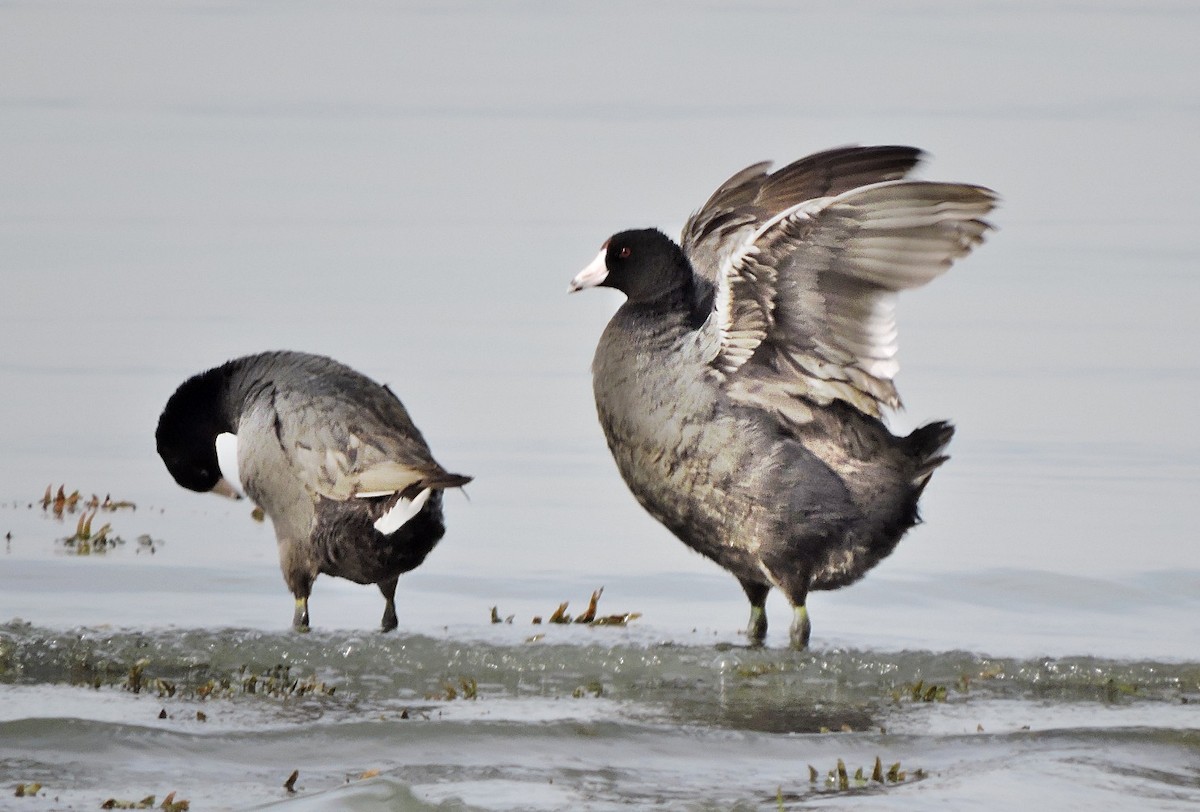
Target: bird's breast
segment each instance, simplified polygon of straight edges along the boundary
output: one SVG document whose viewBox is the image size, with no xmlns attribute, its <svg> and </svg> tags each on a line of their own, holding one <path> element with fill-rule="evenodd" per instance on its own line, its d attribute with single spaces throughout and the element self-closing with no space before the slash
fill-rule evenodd
<svg viewBox="0 0 1200 812">
<path fill-rule="evenodd" d="M 593 368 L 595 396 L 599 420 L 619 471 L 635 497 L 646 510 L 689 545 L 714 558 L 728 544 L 750 545 L 759 510 L 752 496 L 756 469 L 766 461 L 758 458 L 759 437 L 732 412 L 688 335 L 669 336 L 649 335 L 637 341 L 601 342 Z"/>
</svg>

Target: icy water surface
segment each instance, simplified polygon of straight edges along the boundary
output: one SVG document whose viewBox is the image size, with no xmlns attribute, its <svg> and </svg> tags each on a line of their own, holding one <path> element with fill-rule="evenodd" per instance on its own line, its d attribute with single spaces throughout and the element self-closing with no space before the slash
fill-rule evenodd
<svg viewBox="0 0 1200 812">
<path fill-rule="evenodd" d="M 1200 665 L 1090 658 L 996 658 L 957 652 L 889 652 L 840 649 L 803 653 L 645 642 L 616 630 L 583 630 L 589 641 L 522 643 L 504 626 L 481 640 L 316 632 L 307 636 L 237 630 L 171 632 L 55 632 L 15 623 L 0 629 L 5 691 L 0 696 L 0 731 L 4 732 L 6 766 L 27 781 L 43 782 L 63 805 L 80 805 L 128 787 L 171 788 L 215 806 L 244 806 L 287 797 L 280 784 L 296 769 L 299 808 L 490 808 L 541 809 L 657 806 L 724 809 L 823 801 L 850 805 L 886 797 L 890 808 L 922 808 L 933 799 L 979 800 L 1002 787 L 1007 800 L 1069 809 L 1080 792 L 1094 799 L 1127 797 L 1182 810 L 1199 797 Z M 847 769 L 846 784 L 828 778 L 840 759 Z M 883 780 L 871 780 L 875 758 L 882 760 Z"/>
<path fill-rule="evenodd" d="M 0 4 L 0 634 L 0 809 L 87 809 L 174 792 L 194 809 L 690 809 L 913 808 L 1193 809 L 1200 800 L 1200 467 L 1197 245 L 1200 107 L 1195 44 L 1200 12 L 1191 2 L 875 3 L 237 3 L 107 0 Z M 958 432 L 922 503 L 925 521 L 861 584 L 812 597 L 813 651 L 785 651 L 788 607 L 773 599 L 766 650 L 744 649 L 745 600 L 733 579 L 688 551 L 641 511 L 619 481 L 594 418 L 588 369 L 596 339 L 620 298 L 604 290 L 567 297 L 566 284 L 612 231 L 655 224 L 671 232 L 736 168 L 848 143 L 912 143 L 931 152 L 923 177 L 987 184 L 1003 196 L 989 241 L 943 278 L 900 301 L 902 431 L 932 419 L 952 418 Z M 394 387 L 446 467 L 477 478 L 446 504 L 448 535 L 424 565 L 400 580 L 398 633 L 375 633 L 383 606 L 376 590 L 322 578 L 312 598 L 313 634 L 295 635 L 270 531 L 243 506 L 181 491 L 154 455 L 153 428 L 165 399 L 185 377 L 237 355 L 275 347 L 327 353 Z M 95 515 L 120 543 L 87 554 L 66 543 L 82 513 L 42 509 L 46 485 L 136 504 Z M 577 615 L 601 586 L 600 614 L 639 614 L 625 626 L 541 625 L 562 601 Z"/>
</svg>

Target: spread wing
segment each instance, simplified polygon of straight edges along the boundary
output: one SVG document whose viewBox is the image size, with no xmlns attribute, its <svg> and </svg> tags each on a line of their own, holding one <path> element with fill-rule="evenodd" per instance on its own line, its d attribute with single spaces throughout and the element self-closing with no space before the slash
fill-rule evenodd
<svg viewBox="0 0 1200 812">
<path fill-rule="evenodd" d="M 423 489 L 457 487 L 470 481 L 470 477 L 448 473 L 433 458 L 421 434 L 398 399 L 385 387 L 379 386 L 368 393 L 358 390 L 353 401 L 344 401 L 336 392 L 324 391 L 320 393 L 279 391 L 275 393 L 276 432 L 280 443 L 293 468 L 310 492 L 341 501 L 357 496 L 377 496 L 398 493 L 411 497 Z M 329 415 L 340 415 L 344 419 L 330 420 Z"/>
<path fill-rule="evenodd" d="M 697 273 L 712 283 L 735 251 L 767 220 L 801 202 L 842 193 L 861 186 L 904 177 L 923 158 L 920 149 L 904 146 L 851 147 L 831 149 L 805 157 L 773 173 L 768 173 L 771 162 L 758 163 L 740 171 L 723 183 L 704 205 L 688 219 L 682 232 L 681 245 Z"/>
<path fill-rule="evenodd" d="M 795 204 L 741 234 L 741 241 L 727 255 L 718 270 L 714 308 L 700 334 L 709 361 L 732 399 L 772 410 L 788 421 L 806 422 L 811 415 L 805 403 L 825 404 L 841 399 L 867 414 L 879 416 L 883 407 L 899 407 L 900 400 L 892 381 L 898 369 L 894 307 L 897 292 L 926 284 L 979 243 L 990 226 L 982 219 L 996 204 L 996 194 L 985 188 L 962 184 L 898 180 L 872 184 Z"/>
</svg>

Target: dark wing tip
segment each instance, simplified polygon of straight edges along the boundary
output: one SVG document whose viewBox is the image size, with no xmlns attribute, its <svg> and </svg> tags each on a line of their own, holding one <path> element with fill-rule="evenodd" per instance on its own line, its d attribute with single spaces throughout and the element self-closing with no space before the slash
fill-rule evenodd
<svg viewBox="0 0 1200 812">
<path fill-rule="evenodd" d="M 920 148 L 901 145 L 881 145 L 877 146 L 847 146 L 833 148 L 804 157 L 770 174 L 765 180 L 759 193 L 760 200 L 768 204 L 768 208 L 778 211 L 804 199 L 829 195 L 836 195 L 859 186 L 904 178 L 926 155 Z"/>
<path fill-rule="evenodd" d="M 470 476 L 446 472 L 432 479 L 425 480 L 425 485 L 439 489 L 446 489 L 464 486 L 474 479 Z"/>
</svg>

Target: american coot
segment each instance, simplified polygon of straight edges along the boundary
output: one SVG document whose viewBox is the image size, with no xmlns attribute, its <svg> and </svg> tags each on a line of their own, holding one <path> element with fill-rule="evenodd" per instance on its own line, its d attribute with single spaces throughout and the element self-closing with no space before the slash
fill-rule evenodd
<svg viewBox="0 0 1200 812">
<path fill-rule="evenodd" d="M 394 392 L 330 358 L 296 352 L 269 352 L 235 359 L 186 380 L 169 399 L 156 427 L 157 450 L 174 479 L 186 489 L 237 496 L 243 491 L 273 520 L 285 582 L 295 597 L 294 626 L 304 631 L 309 625 L 308 600 L 314 580 L 321 573 L 365 584 L 376 583 L 387 601 L 381 625 L 385 632 L 398 626 L 394 597 L 399 575 L 418 566 L 444 534 L 441 490 L 465 485 L 472 478 L 447 472 L 433 458 L 425 441 Z"/>
<path fill-rule="evenodd" d="M 803 649 L 811 635 L 806 602 L 809 590 L 834 589 L 856 581 L 893 550 L 903 534 L 918 521 L 917 501 L 953 434 L 951 425 L 939 421 L 897 438 L 882 423 L 883 410 L 901 406 L 892 381 L 898 368 L 894 304 L 897 292 L 929 282 L 979 243 L 990 226 L 981 219 L 997 202 L 993 192 L 977 186 L 903 179 L 922 157 L 917 148 L 884 146 L 840 148 L 812 155 L 770 174 L 766 162 L 735 173 L 685 225 L 680 246 L 654 229 L 619 232 L 604 243 L 596 259 L 572 280 L 570 291 L 599 286 L 614 287 L 628 297 L 605 328 L 593 359 L 594 394 L 601 425 L 620 473 L 640 504 L 687 545 L 731 571 L 752 605 L 747 635 L 758 644 L 766 634 L 765 597 L 774 586 L 792 603 L 791 645 Z"/>
</svg>

